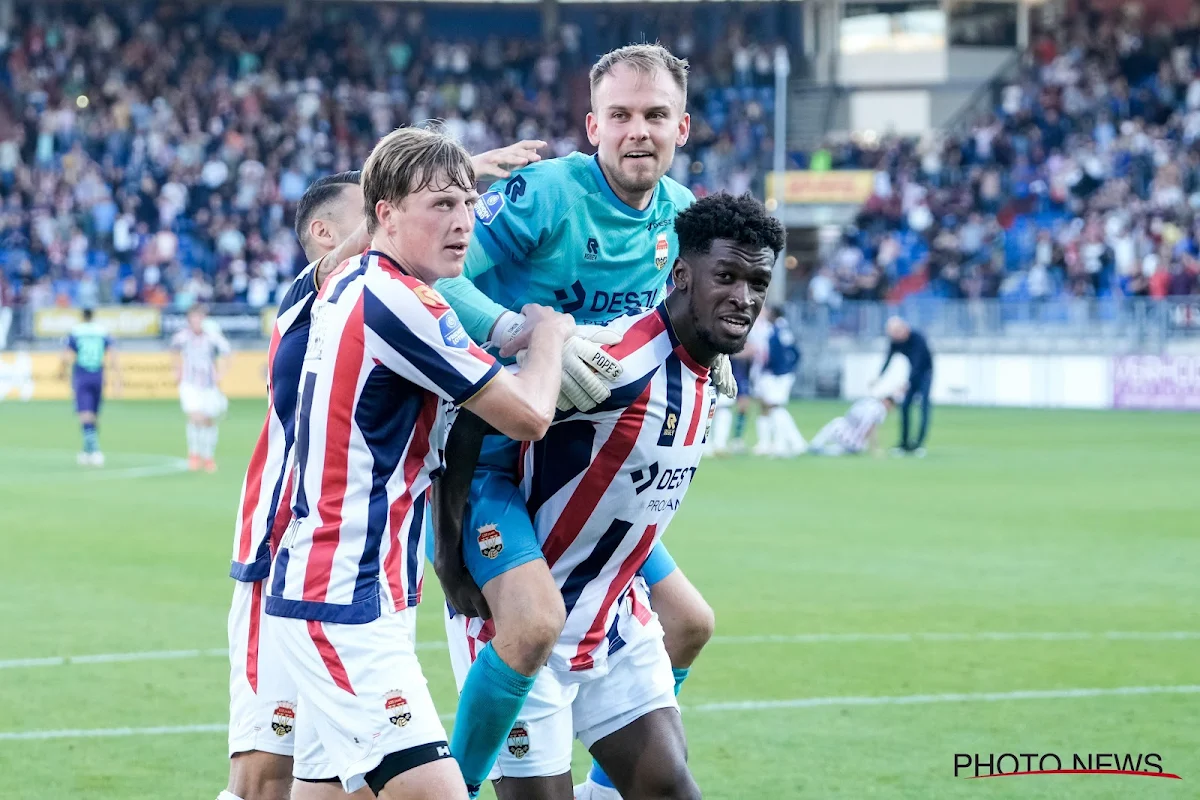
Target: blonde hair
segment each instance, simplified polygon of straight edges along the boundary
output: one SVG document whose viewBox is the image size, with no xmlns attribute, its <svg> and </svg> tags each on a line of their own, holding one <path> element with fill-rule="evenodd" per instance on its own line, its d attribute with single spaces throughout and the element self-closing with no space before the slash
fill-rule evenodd
<svg viewBox="0 0 1200 800">
<path fill-rule="evenodd" d="M 435 129 L 407 127 L 394 130 L 379 141 L 365 161 L 361 175 L 368 232 L 373 234 L 379 225 L 375 209 L 380 200 L 398 204 L 411 194 L 430 187 L 434 191 L 443 191 L 454 185 L 469 192 L 474 189 L 476 178 L 469 154 L 461 145 L 445 133 Z"/>
<path fill-rule="evenodd" d="M 628 45 L 609 52 L 600 58 L 590 70 L 590 89 L 593 100 L 596 89 L 603 78 L 610 74 L 618 64 L 623 64 L 643 75 L 652 75 L 654 71 L 660 69 L 666 72 L 681 91 L 686 104 L 688 63 L 686 59 L 677 58 L 665 47 L 657 43 Z"/>
</svg>

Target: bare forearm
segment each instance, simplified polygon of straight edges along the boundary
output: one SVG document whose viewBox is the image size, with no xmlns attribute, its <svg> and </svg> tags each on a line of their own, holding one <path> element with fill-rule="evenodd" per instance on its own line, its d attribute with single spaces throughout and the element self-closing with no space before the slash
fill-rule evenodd
<svg viewBox="0 0 1200 800">
<path fill-rule="evenodd" d="M 521 385 L 521 393 L 532 410 L 540 417 L 552 421 L 561 384 L 564 341 L 561 334 L 549 326 L 539 326 L 533 333 L 527 357 L 517 378 Z"/>
</svg>

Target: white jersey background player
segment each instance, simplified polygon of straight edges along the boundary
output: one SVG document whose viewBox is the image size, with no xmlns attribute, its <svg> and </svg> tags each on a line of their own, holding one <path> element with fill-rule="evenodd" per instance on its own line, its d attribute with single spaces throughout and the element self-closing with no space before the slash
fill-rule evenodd
<svg viewBox="0 0 1200 800">
<path fill-rule="evenodd" d="M 189 309 L 186 316 L 186 326 L 173 336 L 171 342 L 181 405 L 188 420 L 187 427 L 188 467 L 192 470 L 203 468 L 209 472 L 215 471 L 216 467 L 214 458 L 218 435 L 217 421 L 227 409 L 227 401 L 220 388 L 220 382 L 227 368 L 231 348 L 218 325 L 207 317 L 207 308 L 198 304 Z"/>
<path fill-rule="evenodd" d="M 602 348 L 623 366 L 610 398 L 589 412 L 561 411 L 544 440 L 523 446 L 521 487 L 547 566 L 565 601 L 566 621 L 545 667 L 540 670 L 492 773 L 499 800 L 567 800 L 572 797 L 571 766 L 573 739 L 581 740 L 617 787 L 584 786 L 587 798 L 644 797 L 699 798 L 699 790 L 686 765 L 686 746 L 675 694 L 676 683 L 650 593 L 638 572 L 681 504 L 702 456 L 716 402 L 708 370 L 719 356 L 739 352 L 762 305 L 783 235 L 781 226 L 753 198 L 719 194 L 702 199 L 676 217 L 680 254 L 673 271 L 676 290 L 657 308 L 615 320 L 606 327 L 622 340 Z M 448 471 L 437 493 L 437 536 L 459 536 L 471 470 L 487 427 L 467 415 L 456 421 L 447 450 Z M 447 630 L 452 662 L 460 689 L 475 658 L 495 634 L 494 622 L 449 611 Z M 481 551 L 503 548 L 503 531 L 485 525 L 477 534 Z"/>
<path fill-rule="evenodd" d="M 834 418 L 817 433 L 810 444 L 810 451 L 817 455 L 835 456 L 857 454 L 868 452 L 879 454 L 878 431 L 897 402 L 897 397 L 902 398 L 907 388 L 908 363 L 901 356 L 879 381 L 871 395 L 859 399 L 841 416 Z"/>
</svg>

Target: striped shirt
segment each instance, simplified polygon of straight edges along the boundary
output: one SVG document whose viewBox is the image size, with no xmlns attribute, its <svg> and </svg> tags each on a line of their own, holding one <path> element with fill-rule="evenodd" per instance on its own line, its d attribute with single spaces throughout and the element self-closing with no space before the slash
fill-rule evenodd
<svg viewBox="0 0 1200 800">
<path fill-rule="evenodd" d="M 418 604 L 421 596 L 425 523 L 429 485 L 441 467 L 449 407 L 469 400 L 500 371 L 498 363 L 471 341 L 455 315 L 436 291 L 405 273 L 384 254 L 369 251 L 342 264 L 338 278 L 324 286 L 312 305 L 310 333 L 299 382 L 291 503 L 293 519 L 284 534 L 272 566 L 265 611 L 272 615 L 340 623 L 366 623 L 379 617 L 383 602 L 398 611 Z"/>
<path fill-rule="evenodd" d="M 180 384 L 203 389 L 216 388 L 216 358 L 230 353 L 231 347 L 215 321 L 205 319 L 201 334 L 196 334 L 188 326 L 176 332 L 171 341 L 171 347 L 179 352 L 182 360 Z"/>
<path fill-rule="evenodd" d="M 882 401 L 871 397 L 864 397 L 854 403 L 844 416 L 844 423 L 839 432 L 840 443 L 849 451 L 858 452 L 865 450 L 872 431 L 886 420 L 887 409 Z"/>
<path fill-rule="evenodd" d="M 293 445 L 295 412 L 301 369 L 309 335 L 312 304 L 316 294 L 315 273 L 317 262 L 313 262 L 297 276 L 280 303 L 269 346 L 267 383 L 268 411 L 244 478 L 235 526 L 230 575 L 237 580 L 253 582 L 265 579 L 269 573 L 270 561 L 291 518 L 289 501 L 291 487 L 285 481 L 287 470 L 286 464 Z M 346 270 L 337 277 L 344 279 L 351 273 Z"/>
<path fill-rule="evenodd" d="M 604 674 L 608 655 L 622 645 L 622 626 L 649 622 L 650 616 L 643 582 L 635 580 L 636 573 L 663 534 L 688 489 L 702 455 L 715 402 L 707 368 L 700 365 L 679 345 L 662 304 L 654 310 L 620 318 L 608 326 L 624 333 L 622 342 L 604 348 L 625 367 L 610 399 L 590 413 L 561 413 L 542 441 L 523 445 L 521 485 L 546 561 L 563 596 L 567 614 L 564 628 L 547 664 L 556 671 Z M 495 632 L 491 623 L 475 619 L 467 623 L 468 644 L 476 650 Z M 475 532 L 481 549 L 502 545 L 503 532 L 487 525 Z"/>
</svg>

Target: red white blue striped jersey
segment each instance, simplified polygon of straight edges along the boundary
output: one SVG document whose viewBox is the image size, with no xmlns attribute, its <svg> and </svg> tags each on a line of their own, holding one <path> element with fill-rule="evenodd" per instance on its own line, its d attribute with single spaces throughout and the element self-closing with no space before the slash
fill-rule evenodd
<svg viewBox="0 0 1200 800">
<path fill-rule="evenodd" d="M 288 457 L 293 446 L 295 412 L 300 375 L 310 329 L 311 307 L 316 294 L 315 273 L 317 262 L 313 262 L 296 277 L 280 303 L 269 346 L 267 368 L 268 412 L 244 478 L 235 527 L 230 576 L 238 580 L 252 582 L 265 579 L 269 575 L 270 561 L 291 518 L 289 499 L 291 486 L 286 483 Z M 349 270 L 330 280 L 347 279 Z"/>
<path fill-rule="evenodd" d="M 465 403 L 489 382 L 501 367 L 472 341 L 438 292 L 405 273 L 384 254 L 369 251 L 339 266 L 339 277 L 323 287 L 312 306 L 310 335 L 299 382 L 291 504 L 293 519 L 284 534 L 272 566 L 265 611 L 272 615 L 340 623 L 366 623 L 379 617 L 384 602 L 397 611 L 420 603 L 423 568 L 425 518 L 429 485 L 442 464 L 448 405 Z"/>
<path fill-rule="evenodd" d="M 860 452 L 866 448 L 871 432 L 885 421 L 887 416 L 887 409 L 881 400 L 871 397 L 864 397 L 854 403 L 844 416 L 845 424 L 841 429 L 839 438 L 843 446 L 854 452 Z"/>
<path fill-rule="evenodd" d="M 607 670 L 607 656 L 622 645 L 621 632 L 625 624 L 645 624 L 649 619 L 647 599 L 637 573 L 680 505 L 702 456 L 715 401 L 707 368 L 696 363 L 676 339 L 663 304 L 653 310 L 617 319 L 608 326 L 624 333 L 622 342 L 604 348 L 625 367 L 609 400 L 591 412 L 561 414 L 542 441 L 523 445 L 521 485 L 546 561 L 563 596 L 567 613 L 565 625 L 547 665 L 558 671 Z M 467 633 L 481 643 L 491 636 L 486 623 L 472 619 Z M 486 526 L 478 533 L 483 546 L 496 534 Z"/>
<path fill-rule="evenodd" d="M 181 384 L 203 389 L 213 388 L 217 386 L 216 373 L 216 361 L 218 357 L 229 355 L 231 347 L 215 320 L 206 319 L 201 334 L 194 333 L 190 327 L 185 327 L 175 333 L 170 342 L 171 348 L 179 352 L 181 359 Z"/>
</svg>

